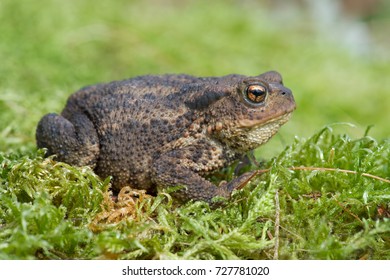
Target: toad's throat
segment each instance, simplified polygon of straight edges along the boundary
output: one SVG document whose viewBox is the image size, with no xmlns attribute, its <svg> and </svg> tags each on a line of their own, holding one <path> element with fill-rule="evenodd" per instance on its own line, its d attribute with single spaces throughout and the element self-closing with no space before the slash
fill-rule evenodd
<svg viewBox="0 0 390 280">
<path fill-rule="evenodd" d="M 270 119 L 264 122 L 262 122 L 251 120 L 242 120 L 235 129 L 230 130 L 227 134 L 226 132 L 224 142 L 235 150 L 240 153 L 246 152 L 254 149 L 266 143 L 272 136 L 276 134 L 279 129 L 283 124 L 287 122 L 291 115 L 290 113 L 284 115 L 277 118 Z"/>
</svg>

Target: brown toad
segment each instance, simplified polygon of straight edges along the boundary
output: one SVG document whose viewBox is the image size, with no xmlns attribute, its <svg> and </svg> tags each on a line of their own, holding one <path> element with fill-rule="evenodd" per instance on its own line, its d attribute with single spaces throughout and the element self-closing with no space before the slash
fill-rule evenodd
<svg viewBox="0 0 390 280">
<path fill-rule="evenodd" d="M 204 77 L 200 78 L 187 75 L 142 76 L 131 79 L 86 87 L 71 95 L 61 115 L 49 114 L 43 117 L 38 125 L 36 135 L 38 148 L 46 148 L 49 155 L 56 154 L 58 160 L 77 166 L 90 165 L 100 177 L 113 176 L 112 185 L 114 190 L 119 191 L 125 185 L 155 193 L 156 187 L 183 186 L 173 194 L 182 201 L 191 199 L 210 201 L 216 196 L 229 197 L 232 191 L 255 173 L 246 173 L 228 183 L 218 187 L 202 177 L 207 174 L 228 165 L 249 151 L 268 141 L 289 118 L 296 106 L 291 91 L 283 86 L 281 74 L 273 71 L 256 76 L 231 75 L 220 77 Z"/>
</svg>

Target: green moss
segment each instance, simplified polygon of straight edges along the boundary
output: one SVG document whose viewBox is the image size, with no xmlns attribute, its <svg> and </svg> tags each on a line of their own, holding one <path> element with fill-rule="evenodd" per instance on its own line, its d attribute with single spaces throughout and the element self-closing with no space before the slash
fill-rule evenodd
<svg viewBox="0 0 390 280">
<path fill-rule="evenodd" d="M 297 239 L 299 250 L 294 245 L 285 243 L 281 250 L 283 257 L 334 259 L 354 258 L 361 258 L 386 259 L 390 258 L 389 246 L 384 246 L 390 238 L 390 224 L 389 215 L 385 216 L 378 215 L 378 207 L 384 204 L 388 212 L 390 183 L 364 176 L 367 173 L 388 179 L 390 170 L 388 164 L 390 142 L 386 140 L 379 143 L 374 139 L 368 136 L 357 139 L 351 139 L 346 135 L 334 135 L 329 126 L 306 141 L 296 140 L 294 144 L 286 149 L 272 164 L 283 165 L 285 170 L 288 166 L 297 166 L 333 168 L 334 171 L 307 170 L 290 172 L 286 169 L 279 178 L 288 182 L 281 191 L 281 201 L 283 217 L 281 222 L 291 226 L 286 228 L 286 238 Z M 349 174 L 338 170 L 354 170 L 357 174 Z M 381 234 L 377 234 L 379 226 Z"/>
<path fill-rule="evenodd" d="M 75 168 L 62 163 L 57 163 L 50 159 L 42 159 L 43 151 L 27 155 L 17 154 L 0 154 L 1 164 L 0 212 L 1 242 L 0 258 L 71 258 L 86 257 L 84 249 L 85 244 L 91 241 L 92 234 L 85 226 L 97 212 L 101 211 L 101 204 L 103 200 L 103 191 L 107 189 L 108 182 L 101 182 L 95 174 L 88 168 Z"/>
<path fill-rule="evenodd" d="M 389 183 L 361 175 L 367 172 L 385 178 L 390 178 L 390 171 L 387 161 L 390 151 L 390 141 L 378 142 L 368 136 L 351 140 L 347 135 L 335 135 L 329 126 L 317 133 L 307 140 L 297 140 L 277 157 L 263 164 L 270 167 L 269 171 L 260 175 L 244 188 L 234 193 L 232 198 L 219 208 L 213 209 L 203 202 L 191 202 L 184 205 L 176 205 L 167 192 L 160 192 L 157 197 L 144 196 L 127 202 L 116 209 L 108 194 L 108 180 L 102 182 L 89 168 L 78 168 L 43 158 L 41 151 L 29 155 L 17 154 L 2 154 L 0 203 L 1 239 L 1 258 L 84 258 L 145 259 L 270 259 L 275 255 L 275 241 L 277 237 L 279 258 L 286 259 L 390 259 L 390 224 L 389 213 L 378 213 L 379 207 L 389 211 Z M 321 167 L 355 170 L 357 174 L 347 174 L 341 171 L 291 170 L 292 166 Z M 279 234 L 275 236 L 275 216 L 280 215 Z M 106 219 L 105 212 L 116 217 L 110 221 Z M 279 204 L 274 200 L 277 191 Z"/>
</svg>

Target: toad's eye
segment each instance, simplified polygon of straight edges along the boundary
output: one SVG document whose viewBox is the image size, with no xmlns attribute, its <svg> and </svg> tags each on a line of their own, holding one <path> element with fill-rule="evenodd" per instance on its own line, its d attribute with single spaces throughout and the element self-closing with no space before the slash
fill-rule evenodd
<svg viewBox="0 0 390 280">
<path fill-rule="evenodd" d="M 254 84 L 247 86 L 244 93 L 244 97 L 246 101 L 253 105 L 262 105 L 265 100 L 266 100 L 267 94 L 267 88 L 261 84 Z"/>
</svg>

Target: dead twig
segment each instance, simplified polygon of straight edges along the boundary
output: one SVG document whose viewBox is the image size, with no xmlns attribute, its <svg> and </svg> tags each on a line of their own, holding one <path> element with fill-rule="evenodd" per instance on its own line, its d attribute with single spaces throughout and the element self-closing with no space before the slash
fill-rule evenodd
<svg viewBox="0 0 390 280">
<path fill-rule="evenodd" d="M 351 170 L 341 169 L 335 168 L 315 167 L 289 167 L 288 170 L 292 170 L 294 171 L 298 170 L 309 171 L 326 171 L 337 172 L 341 172 L 349 174 L 355 174 L 355 175 L 359 174 L 359 172 Z M 374 175 L 367 173 L 360 173 L 362 176 L 367 177 L 381 181 L 390 184 L 390 180 Z M 272 168 L 267 168 L 269 169 L 257 170 L 258 174 L 266 173 L 270 171 L 271 169 Z"/>
<path fill-rule="evenodd" d="M 363 224 L 363 221 L 355 214 L 348 209 L 335 198 L 335 196 L 332 196 L 337 204 L 345 211 L 352 216 L 362 224 Z"/>
<path fill-rule="evenodd" d="M 274 256 L 273 258 L 274 260 L 278 260 L 279 242 L 279 237 L 280 219 L 280 211 L 279 196 L 278 189 L 275 194 L 275 238 L 274 236 L 275 240 Z"/>
</svg>

